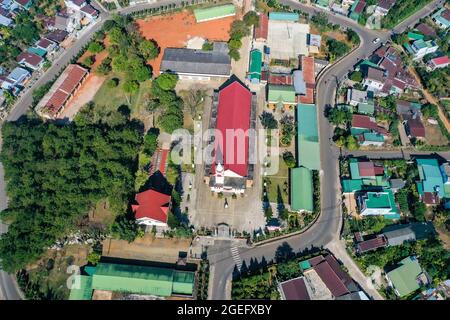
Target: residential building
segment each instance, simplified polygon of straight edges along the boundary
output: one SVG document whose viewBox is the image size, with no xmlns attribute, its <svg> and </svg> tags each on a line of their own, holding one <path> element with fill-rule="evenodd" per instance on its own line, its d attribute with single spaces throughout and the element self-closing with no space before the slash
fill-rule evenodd
<svg viewBox="0 0 450 320">
<path fill-rule="evenodd" d="M 268 26 L 269 20 L 267 15 L 260 12 L 259 17 L 259 25 L 254 27 L 254 40 L 258 42 L 263 42 L 267 41 L 268 35 Z"/>
<path fill-rule="evenodd" d="M 195 273 L 190 271 L 184 271 L 167 268 L 126 264 L 109 263 L 101 262 L 89 270 L 92 275 L 78 275 L 80 282 L 80 287 L 71 289 L 69 300 L 92 300 L 93 290 L 111 291 L 115 292 L 141 294 L 166 297 L 174 295 L 192 296 L 194 291 Z"/>
<path fill-rule="evenodd" d="M 436 13 L 432 15 L 432 20 L 436 23 L 438 27 L 442 29 L 446 29 L 450 27 L 450 10 L 444 7 L 440 9 L 436 12 Z"/>
<path fill-rule="evenodd" d="M 165 48 L 163 56 L 160 71 L 161 73 L 170 72 L 177 74 L 181 80 L 202 80 L 207 81 L 213 78 L 221 78 L 225 79 L 230 77 L 231 73 L 231 60 L 228 54 L 228 44 L 221 42 L 214 42 L 214 46 L 212 51 L 207 51 L 183 48 Z"/>
<path fill-rule="evenodd" d="M 303 276 L 296 278 L 279 283 L 279 290 L 281 294 L 281 300 L 311 300 L 307 285 Z"/>
<path fill-rule="evenodd" d="M 54 42 L 45 38 L 41 38 L 36 44 L 35 47 L 39 49 L 44 50 L 45 52 L 50 54 L 51 53 L 55 51 L 57 47 L 57 44 Z"/>
<path fill-rule="evenodd" d="M 67 7 L 77 11 L 81 10 L 81 8 L 88 4 L 86 0 L 64 0 L 65 3 Z"/>
<path fill-rule="evenodd" d="M 97 18 L 99 14 L 97 10 L 92 6 L 89 4 L 88 4 L 83 7 L 82 7 L 80 11 L 84 14 L 84 16 L 88 17 L 89 19 L 93 20 Z"/>
<path fill-rule="evenodd" d="M 12 17 L 11 13 L 7 10 L 3 9 L 5 8 L 0 7 L 0 25 L 7 27 L 11 26 L 13 23 Z"/>
<path fill-rule="evenodd" d="M 416 114 L 420 114 L 421 110 L 421 104 L 422 103 L 403 100 L 396 100 L 396 109 L 397 113 L 401 118 L 403 120 L 407 117 Z"/>
<path fill-rule="evenodd" d="M 427 24 L 423 23 L 421 23 L 414 28 L 422 34 L 426 36 L 432 37 L 436 37 L 437 36 L 436 31 L 432 27 Z"/>
<path fill-rule="evenodd" d="M 376 68 L 368 67 L 367 72 L 364 79 L 363 85 L 367 87 L 367 91 L 368 90 L 376 92 L 380 91 L 383 87 L 386 79 L 385 78 L 383 70 L 381 70 Z"/>
<path fill-rule="evenodd" d="M 261 79 L 262 63 L 262 53 L 259 49 L 254 49 L 250 51 L 250 56 L 249 71 L 247 75 L 248 79 L 253 83 L 259 83 Z"/>
<path fill-rule="evenodd" d="M 370 239 L 357 242 L 356 246 L 356 250 L 358 254 L 362 254 L 379 249 L 379 248 L 383 248 L 387 246 L 387 240 L 385 236 L 381 234 L 382 235 L 377 235 L 374 237 Z"/>
<path fill-rule="evenodd" d="M 298 13 L 284 12 L 270 12 L 269 15 L 269 20 L 276 21 L 281 21 L 298 22 L 299 20 L 299 15 Z"/>
<path fill-rule="evenodd" d="M 283 107 L 288 108 L 292 106 L 296 105 L 296 97 L 295 90 L 294 86 L 290 85 L 278 85 L 268 84 L 267 88 L 268 88 L 267 100 L 269 107 L 274 108 L 281 108 Z"/>
<path fill-rule="evenodd" d="M 356 0 L 351 7 L 349 11 L 350 12 L 349 17 L 353 20 L 358 21 L 366 6 L 366 4 L 364 0 Z"/>
<path fill-rule="evenodd" d="M 415 115 L 409 116 L 409 115 L 404 117 L 405 121 L 404 120 L 405 131 L 409 138 L 424 139 L 425 139 L 425 128 L 418 114 L 413 114 Z"/>
<path fill-rule="evenodd" d="M 372 116 L 374 115 L 375 107 L 373 100 L 371 100 L 371 101 L 363 103 L 359 103 L 357 109 L 358 113 Z"/>
<path fill-rule="evenodd" d="M 314 100 L 315 84 L 316 86 L 315 79 L 315 73 L 314 68 L 315 66 L 314 57 L 310 57 L 302 56 L 300 62 L 301 60 L 301 70 L 303 74 L 303 80 L 305 83 L 306 89 L 306 93 L 298 95 L 297 101 L 302 104 L 314 104 L 315 98 Z"/>
<path fill-rule="evenodd" d="M 31 76 L 31 74 L 28 70 L 18 67 L 17 67 L 11 71 L 7 76 L 0 76 L 0 78 L 1 88 L 5 90 L 10 90 L 13 94 L 17 95 L 23 88 Z"/>
<path fill-rule="evenodd" d="M 234 5 L 232 4 L 225 4 L 227 5 L 214 6 L 214 7 L 194 9 L 194 14 L 197 23 L 202 22 L 214 20 L 226 17 L 235 16 L 236 14 L 236 10 Z"/>
<path fill-rule="evenodd" d="M 384 145 L 385 141 L 385 137 L 381 134 L 373 132 L 362 132 L 364 133 L 358 135 L 358 141 L 361 146 L 376 146 L 380 147 Z"/>
<path fill-rule="evenodd" d="M 49 119 L 54 119 L 59 116 L 68 102 L 73 96 L 86 78 L 89 72 L 87 69 L 75 64 L 70 64 L 59 77 L 52 86 L 47 94 L 41 99 L 36 108 L 37 112 L 42 116 Z"/>
<path fill-rule="evenodd" d="M 423 271 L 418 261 L 415 257 L 411 256 L 402 260 L 398 263 L 398 267 L 386 273 L 386 278 L 389 284 L 395 292 L 397 296 L 402 297 L 406 296 L 410 294 L 419 289 L 422 282 L 420 279 Z"/>
<path fill-rule="evenodd" d="M 396 205 L 392 191 L 388 189 L 384 189 L 383 191 L 372 191 L 362 192 L 357 195 L 357 201 L 358 207 L 360 214 L 364 216 L 375 215 L 382 215 L 386 218 L 390 218 L 395 219 L 399 218 L 399 212 Z"/>
<path fill-rule="evenodd" d="M 433 158 L 417 158 L 416 161 L 419 173 L 419 181 L 416 182 L 417 190 L 419 194 L 421 201 L 428 205 L 436 205 L 440 203 L 440 199 L 444 198 L 445 193 L 444 188 L 444 182 L 442 174 L 437 159 Z"/>
<path fill-rule="evenodd" d="M 50 32 L 44 37 L 58 44 L 62 43 L 67 37 L 69 34 L 67 31 L 63 30 L 54 30 Z"/>
<path fill-rule="evenodd" d="M 353 106 L 358 106 L 358 104 L 363 103 L 367 103 L 368 101 L 368 91 L 363 91 L 352 88 L 348 88 L 350 89 L 347 89 L 347 104 L 349 104 Z"/>
<path fill-rule="evenodd" d="M 379 134 L 385 136 L 385 137 L 389 135 L 389 132 L 384 128 L 378 125 L 375 119 L 375 118 L 364 115 L 353 114 L 352 117 L 351 131 L 352 135 L 358 136 L 359 135 L 365 133 L 374 132 Z"/>
<path fill-rule="evenodd" d="M 436 232 L 432 223 L 433 222 L 414 222 L 416 223 L 401 224 L 397 224 L 388 226 L 383 229 L 382 232 L 387 239 L 389 246 L 393 246 L 402 245 L 404 242 L 421 240 L 430 238 L 435 236 Z"/>
<path fill-rule="evenodd" d="M 295 81 L 293 75 L 293 74 L 270 73 L 269 73 L 267 81 L 270 85 L 279 85 L 290 86 L 295 85 Z"/>
<path fill-rule="evenodd" d="M 80 22 L 77 18 L 76 16 L 63 14 L 62 13 L 58 13 L 54 18 L 54 22 L 53 29 L 67 31 L 68 33 L 72 33 L 76 29 L 80 28 Z"/>
<path fill-rule="evenodd" d="M 294 87 L 296 95 L 306 95 L 307 91 L 306 83 L 304 79 L 304 75 L 302 70 L 295 70 L 292 75 Z"/>
<path fill-rule="evenodd" d="M 291 210 L 299 212 L 305 211 L 310 212 L 314 211 L 313 193 L 313 178 L 311 170 L 304 167 L 299 167 L 291 169 L 291 173 L 290 181 L 291 185 L 290 192 L 290 200 Z"/>
<path fill-rule="evenodd" d="M 315 0 L 315 5 L 318 7 L 322 8 L 326 10 L 330 10 L 330 0 Z"/>
<path fill-rule="evenodd" d="M 318 54 L 320 50 L 321 44 L 321 37 L 320 35 L 312 34 L 308 34 L 307 37 L 307 43 L 309 47 L 309 53 L 312 54 Z"/>
<path fill-rule="evenodd" d="M 17 56 L 16 59 L 19 65 L 20 65 L 33 70 L 37 70 L 41 68 L 43 64 L 44 60 L 43 58 L 38 55 L 37 55 L 33 53 L 23 52 Z"/>
<path fill-rule="evenodd" d="M 253 185 L 254 164 L 249 161 L 254 158 L 255 137 L 250 135 L 249 129 L 255 129 L 256 117 L 256 95 L 249 90 L 237 77 L 233 76 L 227 81 L 214 93 L 213 104 L 211 114 L 210 129 L 215 129 L 216 136 L 212 137 L 210 143 L 214 143 L 214 154 L 210 162 L 205 165 L 204 180 L 213 192 L 230 192 L 240 194 Z M 231 129 L 233 134 L 230 138 L 229 133 Z"/>
<path fill-rule="evenodd" d="M 389 183 L 386 178 L 383 166 L 376 165 L 371 161 L 354 158 L 349 159 L 350 174 L 350 178 L 344 178 L 341 180 L 342 184 L 342 191 L 345 193 L 351 193 L 362 190 L 367 189 L 372 189 L 389 188 Z"/>
<path fill-rule="evenodd" d="M 377 15 L 381 16 L 385 16 L 394 5 L 396 1 L 397 0 L 379 0 L 374 13 Z"/>
<path fill-rule="evenodd" d="M 301 103 L 297 105 L 297 149 L 297 155 L 298 165 L 313 170 L 320 170 L 320 150 L 317 120 L 317 109 L 315 105 L 311 104 L 303 104 Z"/>
<path fill-rule="evenodd" d="M 20 6 L 22 8 L 26 10 L 28 10 L 31 6 L 33 2 L 32 0 L 14 0 L 14 2 Z"/>
<path fill-rule="evenodd" d="M 136 204 L 131 205 L 134 215 L 135 213 L 136 222 L 141 225 L 150 226 L 163 227 L 167 227 L 168 214 L 169 214 L 171 202 L 171 195 L 165 194 L 155 190 L 152 189 L 136 194 L 135 198 Z"/>
<path fill-rule="evenodd" d="M 436 52 L 437 51 L 439 47 L 434 40 L 430 40 L 426 41 L 422 40 L 415 40 L 410 47 L 408 45 L 407 49 L 413 56 L 413 60 L 417 60 L 422 59 L 425 55 Z"/>
<path fill-rule="evenodd" d="M 428 66 L 430 70 L 434 70 L 440 68 L 444 68 L 448 66 L 450 64 L 450 60 L 447 55 L 445 55 L 443 56 L 437 57 L 432 59 L 428 62 Z"/>
</svg>

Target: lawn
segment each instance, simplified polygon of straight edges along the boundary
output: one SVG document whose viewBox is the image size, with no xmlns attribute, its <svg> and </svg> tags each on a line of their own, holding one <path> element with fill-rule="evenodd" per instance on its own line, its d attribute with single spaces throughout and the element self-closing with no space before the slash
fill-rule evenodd
<svg viewBox="0 0 450 320">
<path fill-rule="evenodd" d="M 132 117 L 139 118 L 145 109 L 146 101 L 148 99 L 151 85 L 151 79 L 140 84 L 140 88 L 138 93 L 134 94 L 127 98 L 126 94 L 122 90 L 121 86 L 124 81 L 124 75 L 113 73 L 107 77 L 107 78 L 96 94 L 93 100 L 97 106 L 103 108 L 107 111 L 111 110 L 115 110 L 122 105 L 126 105 L 130 107 Z M 119 84 L 117 87 L 113 88 L 108 87 L 108 81 L 113 78 L 119 79 Z"/>
<path fill-rule="evenodd" d="M 289 188 L 288 181 L 289 170 L 281 156 L 279 158 L 279 168 L 278 172 L 274 175 L 268 175 L 267 178 L 268 182 L 267 187 L 268 198 L 270 202 L 278 202 L 279 192 L 280 191 L 282 199 L 284 204 L 288 202 L 288 192 Z"/>
</svg>

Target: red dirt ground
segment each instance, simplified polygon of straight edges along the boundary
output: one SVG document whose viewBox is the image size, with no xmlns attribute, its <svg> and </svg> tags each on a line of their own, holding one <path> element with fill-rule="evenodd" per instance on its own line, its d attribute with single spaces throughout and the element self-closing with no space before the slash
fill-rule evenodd
<svg viewBox="0 0 450 320">
<path fill-rule="evenodd" d="M 153 39 L 157 42 L 161 49 L 160 55 L 154 60 L 148 62 L 153 68 L 153 74 L 158 76 L 160 69 L 160 65 L 165 48 L 170 47 L 185 47 L 188 40 L 194 37 L 201 37 L 213 41 L 228 41 L 230 25 L 234 21 L 235 17 L 228 17 L 210 21 L 196 23 L 194 15 L 188 11 L 185 11 L 171 15 L 148 18 L 144 20 L 137 20 L 137 23 L 143 36 L 148 39 Z"/>
</svg>

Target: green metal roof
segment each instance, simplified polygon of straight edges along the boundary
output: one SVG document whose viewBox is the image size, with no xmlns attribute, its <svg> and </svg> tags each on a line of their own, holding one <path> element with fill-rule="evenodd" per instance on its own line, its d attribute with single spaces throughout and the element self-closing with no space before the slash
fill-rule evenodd
<svg viewBox="0 0 450 320">
<path fill-rule="evenodd" d="M 395 203 L 394 197 L 392 191 L 388 189 L 387 189 L 382 192 L 367 192 L 367 198 L 365 201 L 366 207 L 371 209 L 384 208 L 391 208 L 390 213 L 398 213 L 397 210 Z"/>
<path fill-rule="evenodd" d="M 217 6 L 206 8 L 195 9 L 194 12 L 195 17 L 197 22 L 207 21 L 224 17 L 229 16 L 235 15 L 236 12 L 235 7 L 233 4 L 227 4 L 225 5 Z"/>
<path fill-rule="evenodd" d="M 291 169 L 291 192 L 290 196 L 291 200 L 291 209 L 295 211 L 303 211 L 303 210 L 313 212 L 313 187 L 312 172 L 308 169 L 304 167 L 299 167 Z"/>
<path fill-rule="evenodd" d="M 178 271 L 170 269 L 142 266 L 99 263 L 93 276 L 92 285 L 92 289 L 97 289 L 111 291 L 128 292 L 164 296 L 169 296 L 174 292 L 174 288 L 184 294 L 192 294 L 194 277 L 189 277 L 185 274 L 176 275 Z M 191 286 L 189 290 L 188 281 L 191 281 Z M 176 279 L 176 284 L 172 282 Z"/>
<path fill-rule="evenodd" d="M 303 166 L 311 170 L 320 170 L 320 149 L 318 133 L 317 116 L 317 110 L 315 105 L 311 104 L 297 104 L 297 124 L 298 126 L 297 131 L 298 161 L 300 166 Z"/>
<path fill-rule="evenodd" d="M 369 102 L 365 103 L 359 103 L 358 106 L 358 113 L 366 114 L 369 115 L 373 115 L 374 113 L 374 103 L 372 102 Z"/>
<path fill-rule="evenodd" d="M 291 21 L 296 22 L 299 20 L 299 14 L 295 13 L 287 12 L 270 12 L 269 15 L 269 20 L 270 20 Z"/>
<path fill-rule="evenodd" d="M 425 159 L 416 159 L 419 173 L 420 180 L 422 181 L 423 192 L 434 192 L 438 191 L 440 197 L 442 198 L 444 195 L 444 191 L 443 180 L 437 159 L 432 159 L 429 158 Z M 419 190 L 419 184 L 418 187 Z"/>
<path fill-rule="evenodd" d="M 32 53 L 37 55 L 41 57 L 44 57 L 47 53 L 47 51 L 43 50 L 44 49 L 31 47 L 27 49 L 28 53 Z"/>
<path fill-rule="evenodd" d="M 268 88 L 268 102 L 271 103 L 283 103 L 294 104 L 296 99 L 295 98 L 295 90 L 293 86 L 283 85 L 269 85 Z"/>
<path fill-rule="evenodd" d="M 343 179 L 342 182 L 342 188 L 344 193 L 347 192 L 353 192 L 358 191 L 362 189 L 363 184 L 361 179 Z"/>
<path fill-rule="evenodd" d="M 407 257 L 401 261 L 399 267 L 387 273 L 387 275 L 391 281 L 395 289 L 397 290 L 401 297 L 405 296 L 411 293 L 420 288 L 419 283 L 418 285 L 417 277 L 421 274 L 422 270 L 420 265 L 416 258 L 411 257 Z"/>
<path fill-rule="evenodd" d="M 358 160 L 354 158 L 350 158 L 352 159 L 349 159 L 349 163 L 351 178 L 354 179 L 361 179 L 359 172 Z"/>
<path fill-rule="evenodd" d="M 262 54 L 260 50 L 256 49 L 255 49 L 251 51 L 250 56 L 249 75 L 251 79 L 256 79 L 260 80 L 261 76 L 262 62 Z"/>
<path fill-rule="evenodd" d="M 80 286 L 78 289 L 74 288 L 73 287 L 70 291 L 69 300 L 91 300 L 92 294 L 92 277 L 83 275 L 78 275 L 74 276 L 77 277 L 80 282 Z"/>
<path fill-rule="evenodd" d="M 415 40 L 419 40 L 424 39 L 424 35 L 420 34 L 421 33 L 408 32 L 407 35 L 409 39 Z"/>
<path fill-rule="evenodd" d="M 370 133 L 363 133 L 364 139 L 365 141 L 380 142 L 384 142 L 384 136 L 377 133 L 372 133 L 368 132 Z"/>
<path fill-rule="evenodd" d="M 310 265 L 309 260 L 306 260 L 299 262 L 299 266 L 302 271 L 303 271 L 307 270 L 311 268 L 311 263 Z"/>
</svg>

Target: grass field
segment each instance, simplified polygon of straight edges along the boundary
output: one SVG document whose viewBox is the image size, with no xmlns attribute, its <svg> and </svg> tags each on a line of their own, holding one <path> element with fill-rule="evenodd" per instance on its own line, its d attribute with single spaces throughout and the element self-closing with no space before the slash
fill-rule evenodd
<svg viewBox="0 0 450 320">
<path fill-rule="evenodd" d="M 140 84 L 140 88 L 137 94 L 130 95 L 127 100 L 127 96 L 124 92 L 121 87 L 125 80 L 123 75 L 112 73 L 105 81 L 96 94 L 93 100 L 96 105 L 108 111 L 111 110 L 115 110 L 122 105 L 126 105 L 130 107 L 132 117 L 139 118 L 143 111 L 145 110 L 146 102 L 150 94 L 151 80 L 146 81 Z M 110 79 L 115 78 L 119 79 L 119 85 L 114 88 L 109 88 L 107 84 Z"/>
<path fill-rule="evenodd" d="M 279 190 L 284 203 L 288 203 L 288 194 L 283 189 L 289 190 L 288 179 L 289 171 L 284 161 L 280 155 L 279 160 L 279 168 L 278 172 L 274 175 L 268 175 L 267 178 L 268 182 L 267 187 L 268 198 L 270 202 L 278 202 L 278 198 Z M 287 185 L 287 189 L 286 188 Z"/>
</svg>

